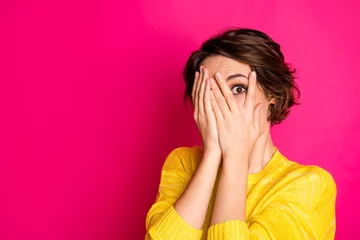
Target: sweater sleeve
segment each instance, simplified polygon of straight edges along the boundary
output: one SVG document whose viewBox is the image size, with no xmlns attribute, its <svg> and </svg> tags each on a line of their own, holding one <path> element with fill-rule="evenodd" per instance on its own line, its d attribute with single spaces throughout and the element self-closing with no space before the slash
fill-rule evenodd
<svg viewBox="0 0 360 240">
<path fill-rule="evenodd" d="M 250 239 L 286 239 L 299 240 L 308 239 L 325 240 L 334 239 L 335 235 L 335 206 L 337 191 L 335 182 L 330 173 L 317 166 L 311 166 L 304 175 L 293 180 L 284 187 L 286 190 L 278 192 L 277 196 L 261 211 L 256 215 L 251 217 L 247 222 L 238 220 L 231 220 L 210 226 L 207 234 L 208 240 L 215 240 L 237 239 L 241 240 Z"/>
<path fill-rule="evenodd" d="M 181 147 L 175 149 L 168 155 L 162 168 L 159 189 L 155 202 L 151 207 L 147 214 L 146 221 L 146 232 L 145 240 L 181 239 L 196 240 L 201 239 L 203 231 L 202 229 L 196 229 L 189 225 L 176 211 L 173 205 L 186 188 L 190 180 L 194 167 L 191 159 L 192 155 L 190 151 L 196 148 Z"/>
</svg>

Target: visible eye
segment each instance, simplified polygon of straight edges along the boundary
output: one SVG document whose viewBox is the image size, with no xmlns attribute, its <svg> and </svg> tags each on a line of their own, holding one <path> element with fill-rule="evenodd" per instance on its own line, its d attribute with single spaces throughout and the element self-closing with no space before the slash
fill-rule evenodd
<svg viewBox="0 0 360 240">
<path fill-rule="evenodd" d="M 239 94 L 247 91 L 247 87 L 243 85 L 236 85 L 231 88 L 231 89 L 234 94 L 237 95 Z"/>
</svg>

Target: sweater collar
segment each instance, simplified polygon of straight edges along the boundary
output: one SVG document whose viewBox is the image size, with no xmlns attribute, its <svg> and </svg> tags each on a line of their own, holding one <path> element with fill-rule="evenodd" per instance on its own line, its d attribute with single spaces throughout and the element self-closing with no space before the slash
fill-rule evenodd
<svg viewBox="0 0 360 240">
<path fill-rule="evenodd" d="M 249 174 L 248 175 L 248 181 L 249 183 L 253 183 L 258 181 L 265 176 L 269 174 L 271 174 L 272 170 L 274 170 L 279 164 L 283 158 L 283 156 L 280 152 L 278 148 L 275 145 L 274 147 L 275 151 L 272 156 L 271 158 L 263 168 L 259 171 L 255 173 Z"/>
</svg>

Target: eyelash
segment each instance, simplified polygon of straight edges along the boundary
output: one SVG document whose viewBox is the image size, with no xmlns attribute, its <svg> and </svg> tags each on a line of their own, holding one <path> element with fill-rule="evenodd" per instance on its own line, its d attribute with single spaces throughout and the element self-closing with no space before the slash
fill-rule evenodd
<svg viewBox="0 0 360 240">
<path fill-rule="evenodd" d="M 236 85 L 232 86 L 231 90 L 233 93 L 233 94 L 237 95 L 243 93 L 247 91 L 247 87 L 241 84 Z M 233 91 L 233 89 L 237 87 L 239 87 L 243 89 L 243 91 L 239 93 L 236 92 L 235 94 Z"/>
</svg>

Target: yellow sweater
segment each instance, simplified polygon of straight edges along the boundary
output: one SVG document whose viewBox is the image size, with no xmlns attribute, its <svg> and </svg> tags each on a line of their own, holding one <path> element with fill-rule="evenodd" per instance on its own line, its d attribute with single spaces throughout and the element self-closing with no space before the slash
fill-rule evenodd
<svg viewBox="0 0 360 240">
<path fill-rule="evenodd" d="M 301 165 L 287 159 L 275 146 L 275 152 L 271 159 L 260 172 L 248 175 L 248 184 L 246 206 L 246 221 L 231 220 L 210 226 L 211 217 L 222 167 L 220 165 L 203 227 L 200 231 L 186 223 L 175 210 L 173 206 L 187 186 L 202 157 L 203 149 L 199 146 L 193 147 L 180 147 L 175 149 L 168 155 L 162 168 L 159 190 L 155 202 L 148 211 L 146 219 L 146 232 L 145 240 L 173 240 L 180 239 L 193 240 L 252 239 L 301 240 L 320 239 L 334 239 L 336 226 L 335 217 L 336 185 L 330 173 L 315 165 L 311 166 Z"/>
</svg>

